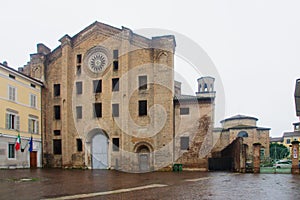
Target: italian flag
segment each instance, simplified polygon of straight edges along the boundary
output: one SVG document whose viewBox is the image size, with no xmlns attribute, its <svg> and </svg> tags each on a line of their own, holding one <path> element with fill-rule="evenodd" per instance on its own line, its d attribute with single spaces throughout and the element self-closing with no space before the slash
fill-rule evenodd
<svg viewBox="0 0 300 200">
<path fill-rule="evenodd" d="M 21 142 L 20 134 L 19 133 L 16 141 L 15 148 L 16 151 L 20 150 Z"/>
</svg>

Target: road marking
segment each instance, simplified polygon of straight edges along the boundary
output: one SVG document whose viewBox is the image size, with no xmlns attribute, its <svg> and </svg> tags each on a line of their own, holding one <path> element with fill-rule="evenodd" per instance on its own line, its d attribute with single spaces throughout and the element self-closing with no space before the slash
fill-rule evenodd
<svg viewBox="0 0 300 200">
<path fill-rule="evenodd" d="M 83 194 L 79 194 L 75 195 L 65 196 L 52 198 L 42 199 L 45 200 L 69 200 L 74 199 L 87 198 L 91 197 L 107 195 L 111 194 L 115 194 L 127 192 L 139 190 L 152 188 L 163 187 L 167 186 L 169 185 L 159 184 L 152 184 L 150 185 L 142 186 L 131 188 L 121 189 L 109 191 L 99 192 Z"/>
<path fill-rule="evenodd" d="M 201 177 L 203 178 L 191 179 L 186 179 L 185 181 L 191 182 L 195 182 L 205 180 L 210 179 L 210 177 Z"/>
</svg>

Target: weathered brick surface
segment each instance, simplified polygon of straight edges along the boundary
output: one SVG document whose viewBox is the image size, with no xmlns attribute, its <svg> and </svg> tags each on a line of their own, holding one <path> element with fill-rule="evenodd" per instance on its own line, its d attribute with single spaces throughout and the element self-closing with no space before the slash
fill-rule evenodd
<svg viewBox="0 0 300 200">
<path fill-rule="evenodd" d="M 207 157 L 212 140 L 213 102 L 196 102 L 190 104 L 191 116 L 186 119 L 179 114 L 179 105 L 174 110 L 174 62 L 175 40 L 173 36 L 164 36 L 148 39 L 133 33 L 127 28 L 118 29 L 101 23 L 96 22 L 73 37 L 66 35 L 60 39 L 61 45 L 52 51 L 41 44 L 38 45 L 38 52 L 24 68 L 25 73 L 44 81 L 45 85 L 43 92 L 43 136 L 44 166 L 55 167 L 92 167 L 91 142 L 95 133 L 100 130 L 108 137 L 108 167 L 129 171 L 139 171 L 139 152 L 144 146 L 148 150 L 150 170 L 156 170 L 166 166 L 175 161 L 179 161 L 189 166 L 207 168 Z M 96 74 L 90 71 L 87 66 L 87 55 L 96 47 L 100 47 L 105 51 L 109 62 L 108 66 L 103 72 Z M 178 138 L 184 134 L 189 134 L 191 139 L 191 150 L 180 158 L 184 152 L 181 153 Z M 138 100 L 147 100 L 148 115 L 142 117 L 138 115 Z M 62 155 L 53 155 L 53 139 L 62 139 Z M 93 118 L 93 106 L 95 102 L 102 102 L 102 118 Z M 143 91 L 138 90 L 138 75 L 147 75 L 147 89 Z M 92 80 L 102 79 L 102 93 L 94 95 Z M 115 49 L 119 49 L 119 70 L 113 71 L 113 53 Z M 112 138 L 119 138 L 120 146 L 120 152 L 112 152 Z M 54 105 L 61 105 L 61 120 L 54 120 Z M 112 118 L 112 103 L 119 103 L 119 117 Z M 119 92 L 112 92 L 112 78 L 119 78 Z M 61 84 L 60 97 L 53 97 L 53 84 Z M 78 80 L 82 82 L 83 95 L 76 95 L 75 84 Z M 82 55 L 81 74 L 77 74 L 77 57 L 80 53 Z M 76 106 L 82 106 L 83 119 L 76 119 Z M 80 137 L 83 142 L 83 152 L 77 152 L 76 141 Z M 61 135 L 57 136 L 53 134 L 53 130 L 61 130 Z M 31 70 L 37 66 L 39 70 L 35 73 Z M 205 154 L 199 157 L 199 151 Z M 204 140 L 208 147 L 202 145 Z M 205 120 L 205 126 L 201 121 Z"/>
<path fill-rule="evenodd" d="M 240 132 L 247 132 L 248 137 L 243 137 L 243 144 L 246 145 L 246 157 L 248 161 L 252 160 L 254 152 L 253 151 L 253 144 L 257 143 L 261 143 L 261 148 L 263 148 L 265 153 L 264 158 L 268 158 L 270 154 L 269 149 L 269 128 L 261 128 L 257 127 L 256 123 L 257 119 L 253 118 L 254 119 L 250 119 L 246 116 L 238 119 L 229 120 L 222 123 L 223 127 L 220 129 L 215 129 L 213 135 L 213 140 L 214 145 L 213 154 L 216 155 L 223 149 L 235 140 Z"/>
</svg>

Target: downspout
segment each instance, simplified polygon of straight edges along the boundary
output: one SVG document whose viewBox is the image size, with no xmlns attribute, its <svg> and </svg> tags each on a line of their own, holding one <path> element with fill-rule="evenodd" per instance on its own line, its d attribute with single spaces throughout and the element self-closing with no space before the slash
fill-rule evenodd
<svg viewBox="0 0 300 200">
<path fill-rule="evenodd" d="M 175 162 L 175 101 L 176 101 L 174 97 L 173 102 L 173 151 L 172 166 L 173 166 Z"/>
</svg>

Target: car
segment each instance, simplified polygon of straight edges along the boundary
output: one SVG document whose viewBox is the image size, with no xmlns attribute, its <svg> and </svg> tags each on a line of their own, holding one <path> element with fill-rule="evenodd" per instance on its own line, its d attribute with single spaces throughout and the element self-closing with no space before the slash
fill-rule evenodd
<svg viewBox="0 0 300 200">
<path fill-rule="evenodd" d="M 292 166 L 291 162 L 287 161 L 278 161 L 272 166 L 275 168 L 291 168 Z"/>
</svg>

